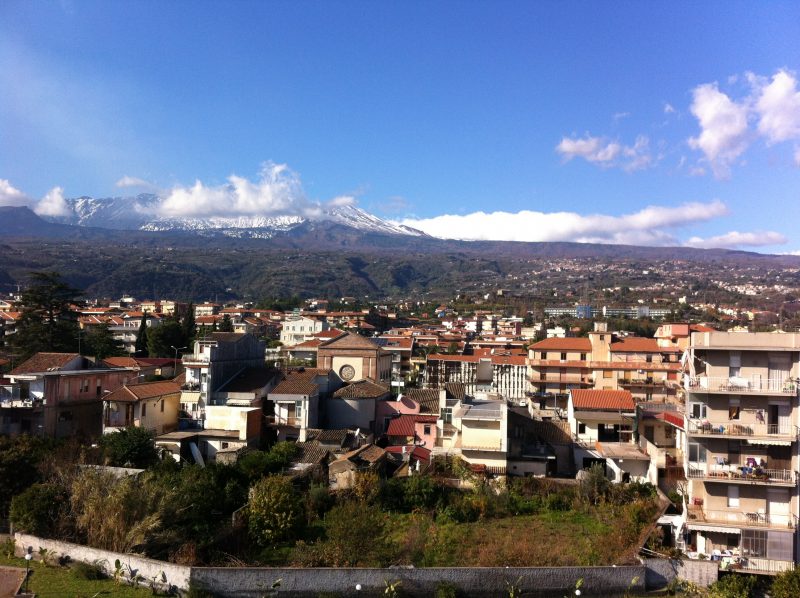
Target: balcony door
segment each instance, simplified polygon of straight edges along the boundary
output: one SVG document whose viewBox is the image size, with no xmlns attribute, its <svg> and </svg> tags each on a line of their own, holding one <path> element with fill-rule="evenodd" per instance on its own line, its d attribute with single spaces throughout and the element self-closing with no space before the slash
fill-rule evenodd
<svg viewBox="0 0 800 598">
<path fill-rule="evenodd" d="M 771 524 L 788 524 L 790 512 L 790 495 L 788 489 L 767 489 L 767 511 Z"/>
</svg>

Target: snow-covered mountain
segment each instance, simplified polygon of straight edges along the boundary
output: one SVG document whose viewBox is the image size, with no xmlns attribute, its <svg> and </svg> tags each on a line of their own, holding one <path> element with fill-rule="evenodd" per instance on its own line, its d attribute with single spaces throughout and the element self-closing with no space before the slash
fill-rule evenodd
<svg viewBox="0 0 800 598">
<path fill-rule="evenodd" d="M 241 238 L 271 238 L 276 234 L 289 232 L 306 223 L 331 223 L 355 229 L 361 232 L 413 236 L 425 236 L 421 231 L 382 219 L 354 206 L 341 206 L 323 209 L 319 217 L 312 220 L 301 215 L 252 215 L 193 217 L 159 217 L 161 198 L 151 194 L 141 194 L 134 197 L 120 197 L 98 198 L 82 197 L 65 199 L 69 211 L 66 216 L 48 218 L 51 222 L 109 229 L 129 230 L 194 232 L 200 234 L 217 234 Z"/>
</svg>

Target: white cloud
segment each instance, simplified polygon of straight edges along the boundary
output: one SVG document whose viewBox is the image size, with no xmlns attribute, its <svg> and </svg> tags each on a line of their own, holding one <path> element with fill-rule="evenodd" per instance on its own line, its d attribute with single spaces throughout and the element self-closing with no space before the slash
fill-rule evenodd
<svg viewBox="0 0 800 598">
<path fill-rule="evenodd" d="M 0 179 L 0 206 L 24 206 L 29 204 L 30 202 L 29 198 L 22 192 L 11 185 L 10 181 L 6 179 Z"/>
<path fill-rule="evenodd" d="M 691 202 L 675 207 L 651 206 L 632 214 L 617 216 L 601 215 L 583 215 L 572 212 L 556 212 L 548 213 L 524 210 L 516 213 L 504 212 L 477 212 L 465 215 L 444 215 L 426 219 L 403 219 L 401 223 L 421 230 L 435 237 L 474 240 L 503 240 L 533 242 L 566 241 L 623 244 L 666 245 L 679 244 L 674 235 L 666 230 L 716 218 L 727 214 L 728 210 L 723 202 L 716 200 L 708 203 Z"/>
<path fill-rule="evenodd" d="M 614 121 L 618 121 L 631 116 L 631 112 L 617 112 L 612 117 Z"/>
<path fill-rule="evenodd" d="M 708 238 L 692 237 L 684 244 L 687 246 L 701 248 L 722 248 L 755 247 L 782 244 L 787 243 L 787 238 L 780 233 L 772 231 L 764 231 L 746 232 L 732 231 L 725 234 Z"/>
<path fill-rule="evenodd" d="M 116 187 L 121 188 L 140 188 L 150 190 L 156 190 L 157 188 L 154 184 L 142 178 L 125 175 L 115 183 Z"/>
<path fill-rule="evenodd" d="M 347 195 L 342 195 L 344 196 L 339 196 L 327 202 L 326 206 L 330 208 L 334 208 L 347 207 L 356 205 L 357 201 L 355 197 Z"/>
<path fill-rule="evenodd" d="M 54 187 L 34 207 L 34 211 L 41 216 L 65 216 L 69 214 L 69 208 L 64 198 L 63 192 L 63 188 L 59 187 Z"/>
<path fill-rule="evenodd" d="M 226 184 L 215 186 L 209 186 L 198 180 L 192 187 L 174 187 L 161 203 L 159 209 L 159 215 L 172 217 L 205 216 L 262 215 L 299 215 L 309 217 L 318 217 L 321 213 L 321 205 L 317 202 L 311 202 L 306 198 L 299 176 L 285 165 L 268 162 L 262 168 L 258 180 L 254 181 L 235 175 L 229 176 Z"/>
<path fill-rule="evenodd" d="M 747 120 L 748 108 L 745 103 L 737 103 L 724 93 L 720 92 L 716 83 L 700 85 L 693 90 L 693 101 L 690 109 L 693 115 L 698 119 L 701 129 L 700 135 L 687 140 L 691 148 L 702 150 L 716 177 L 727 177 L 730 172 L 730 165 L 746 150 L 748 143 L 748 124 Z"/>
<path fill-rule="evenodd" d="M 760 86 L 756 93 L 757 97 L 754 108 L 759 117 L 758 132 L 765 137 L 770 144 L 788 140 L 800 138 L 800 92 L 797 88 L 797 79 L 790 73 L 784 70 L 779 70 L 772 78 L 771 82 Z M 754 76 L 751 80 L 756 81 Z"/>
<path fill-rule="evenodd" d="M 671 114 L 676 112 L 676 109 L 669 103 L 665 103 L 663 109 L 664 113 L 667 114 Z"/>
<path fill-rule="evenodd" d="M 555 149 L 563 157 L 565 162 L 577 157 L 581 158 L 604 167 L 613 167 L 618 166 L 627 171 L 639 170 L 648 166 L 653 161 L 649 151 L 649 139 L 645 136 L 638 136 L 633 146 L 628 146 L 600 137 L 594 137 L 587 134 L 584 138 L 577 138 L 563 137 Z"/>
</svg>

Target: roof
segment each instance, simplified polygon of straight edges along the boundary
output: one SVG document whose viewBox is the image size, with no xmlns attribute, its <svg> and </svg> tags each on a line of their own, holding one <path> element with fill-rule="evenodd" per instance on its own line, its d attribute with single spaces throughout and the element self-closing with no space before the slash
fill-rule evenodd
<svg viewBox="0 0 800 598">
<path fill-rule="evenodd" d="M 458 382 L 449 382 L 445 383 L 445 387 L 446 393 L 451 395 L 454 399 L 463 401 L 466 396 L 466 388 L 464 383 Z"/>
<path fill-rule="evenodd" d="M 420 446 L 414 445 L 412 446 L 389 446 L 385 448 L 386 452 L 391 454 L 406 454 L 410 453 L 413 458 L 420 461 L 430 461 L 431 455 L 431 450 Z M 402 450 L 405 449 L 405 453 Z"/>
<path fill-rule="evenodd" d="M 346 333 L 324 342 L 320 345 L 320 349 L 359 349 L 380 350 L 381 348 L 378 344 L 363 336 L 347 332 Z"/>
<path fill-rule="evenodd" d="M 569 338 L 551 338 L 540 341 L 529 346 L 529 350 L 541 351 L 554 350 L 569 350 L 585 352 L 590 352 L 592 347 L 589 339 L 585 337 L 571 337 Z"/>
<path fill-rule="evenodd" d="M 683 416 L 677 413 L 667 411 L 663 411 L 655 415 L 654 417 L 667 423 L 671 424 L 676 427 L 680 429 L 684 429 L 684 421 Z"/>
<path fill-rule="evenodd" d="M 658 345 L 658 341 L 654 338 L 634 337 L 625 337 L 617 342 L 611 343 L 610 348 L 612 352 L 650 352 L 654 353 L 675 352 L 681 351 L 676 347 L 662 347 Z"/>
<path fill-rule="evenodd" d="M 356 462 L 361 461 L 361 462 L 370 464 L 378 462 L 386 453 L 383 449 L 373 444 L 368 444 L 344 454 L 339 458 Z"/>
<path fill-rule="evenodd" d="M 303 395 L 312 395 L 318 391 L 318 386 L 313 380 L 318 374 L 320 370 L 314 369 L 302 369 L 298 370 L 290 370 L 286 372 L 285 377 L 269 394 Z"/>
<path fill-rule="evenodd" d="M 218 391 L 222 392 L 253 392 L 264 388 L 272 379 L 275 375 L 275 371 L 265 367 L 250 367 L 244 369 Z"/>
<path fill-rule="evenodd" d="M 411 437 L 415 436 L 415 426 L 417 423 L 430 424 L 435 424 L 437 420 L 437 416 L 433 415 L 404 414 L 394 418 L 389 423 L 387 430 L 387 435 L 392 436 L 404 436 Z"/>
<path fill-rule="evenodd" d="M 300 455 L 294 460 L 299 463 L 319 463 L 326 459 L 329 454 L 329 450 L 323 447 L 316 441 L 308 441 L 306 442 L 296 442 L 297 445 L 300 449 Z"/>
<path fill-rule="evenodd" d="M 312 442 L 312 440 L 324 445 L 342 447 L 352 433 L 349 429 L 334 429 L 330 430 L 316 429 L 307 429 L 307 440 Z"/>
<path fill-rule="evenodd" d="M 20 375 L 58 371 L 72 361 L 81 356 L 77 353 L 63 353 L 41 352 L 34 355 L 10 372 L 11 375 Z"/>
<path fill-rule="evenodd" d="M 112 402 L 137 402 L 143 400 L 151 399 L 173 394 L 179 394 L 181 391 L 179 385 L 172 381 L 160 381 L 131 385 L 123 385 L 104 397 L 104 400 Z"/>
<path fill-rule="evenodd" d="M 322 331 L 314 334 L 313 336 L 320 339 L 334 339 L 339 337 L 347 333 L 341 330 L 333 328 L 328 330 Z"/>
<path fill-rule="evenodd" d="M 368 379 L 353 382 L 337 390 L 333 396 L 337 398 L 379 398 L 389 393 L 389 388 L 383 385 L 374 382 Z"/>
<path fill-rule="evenodd" d="M 595 447 L 604 457 L 613 459 L 646 461 L 651 460 L 649 456 L 639 449 L 637 445 L 629 443 L 601 442 L 597 442 Z"/>
<path fill-rule="evenodd" d="M 212 332 L 210 336 L 212 340 L 227 342 L 237 342 L 245 337 L 245 333 L 225 332 Z"/>
<path fill-rule="evenodd" d="M 413 388 L 408 390 L 404 393 L 404 397 L 410 399 L 419 405 L 421 413 L 439 413 L 439 391 L 436 389 L 421 389 Z"/>
<path fill-rule="evenodd" d="M 136 358 L 130 357 L 107 357 L 109 358 L 103 359 L 103 363 L 110 367 L 139 367 L 139 363 Z"/>
<path fill-rule="evenodd" d="M 573 389 L 570 392 L 574 408 L 584 410 L 617 411 L 621 410 L 626 411 L 633 411 L 635 407 L 631 393 L 626 390 L 603 390 Z"/>
</svg>

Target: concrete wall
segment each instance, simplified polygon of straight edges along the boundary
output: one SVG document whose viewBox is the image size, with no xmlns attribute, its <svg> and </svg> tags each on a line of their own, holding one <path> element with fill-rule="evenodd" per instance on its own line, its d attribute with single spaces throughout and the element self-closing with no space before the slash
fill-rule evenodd
<svg viewBox="0 0 800 598">
<path fill-rule="evenodd" d="M 39 548 L 45 548 L 53 554 L 56 558 L 68 556 L 71 560 L 95 564 L 103 568 L 109 576 L 113 576 L 115 560 L 119 559 L 125 567 L 125 578 L 128 579 L 128 567 L 136 571 L 146 582 L 156 576 L 160 581 L 162 572 L 166 575 L 166 586 L 175 586 L 181 589 L 187 589 L 190 582 L 191 568 L 167 562 L 154 560 L 139 556 L 112 552 L 75 544 L 40 538 L 25 534 L 15 533 L 16 554 L 21 557 L 28 547 L 32 548 L 34 557 L 38 557 Z"/>
<path fill-rule="evenodd" d="M 281 580 L 277 595 L 317 597 L 321 591 L 340 596 L 385 596 L 386 582 L 400 581 L 402 590 L 410 596 L 432 596 L 438 584 L 447 581 L 465 595 L 479 597 L 508 596 L 508 585 L 514 585 L 529 596 L 560 597 L 572 593 L 578 580 L 583 579 L 582 596 L 621 596 L 627 589 L 640 594 L 645 590 L 645 566 L 628 567 L 546 568 L 423 568 L 369 569 L 347 568 L 305 570 L 284 568 L 193 568 L 192 582 L 213 590 L 223 597 L 260 597 L 277 580 Z M 361 585 L 361 591 L 356 591 L 356 584 Z"/>
<path fill-rule="evenodd" d="M 707 587 L 717 581 L 719 571 L 718 562 L 691 560 L 643 559 L 646 569 L 646 586 L 648 590 L 662 588 L 676 577 L 690 582 L 702 587 Z"/>
</svg>

